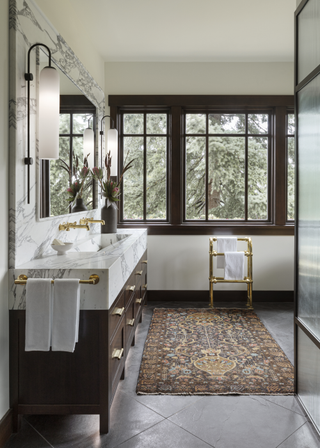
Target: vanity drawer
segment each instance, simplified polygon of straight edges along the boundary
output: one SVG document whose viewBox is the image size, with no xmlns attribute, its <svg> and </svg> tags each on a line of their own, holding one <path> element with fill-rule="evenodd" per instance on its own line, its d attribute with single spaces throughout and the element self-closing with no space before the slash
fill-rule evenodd
<svg viewBox="0 0 320 448">
<path fill-rule="evenodd" d="M 126 354 L 127 354 L 129 350 L 133 340 L 136 325 L 135 318 L 135 304 L 133 300 L 126 312 L 125 325 L 125 344 Z"/>
<path fill-rule="evenodd" d="M 110 345 L 110 369 L 111 389 L 115 390 L 116 388 L 124 367 L 125 355 L 124 351 L 125 349 L 125 336 L 124 319 L 122 319 L 122 322 L 116 333 L 112 342 Z"/>
<path fill-rule="evenodd" d="M 134 271 L 128 280 L 124 289 L 125 305 L 126 308 L 132 300 L 134 293 L 135 295 L 136 285 L 136 276 Z"/>
<path fill-rule="evenodd" d="M 119 324 L 121 320 L 124 315 L 125 307 L 125 303 L 124 292 L 122 292 L 116 302 L 112 307 L 110 310 L 109 324 L 110 332 L 110 337 L 111 339 L 114 332 Z"/>
</svg>

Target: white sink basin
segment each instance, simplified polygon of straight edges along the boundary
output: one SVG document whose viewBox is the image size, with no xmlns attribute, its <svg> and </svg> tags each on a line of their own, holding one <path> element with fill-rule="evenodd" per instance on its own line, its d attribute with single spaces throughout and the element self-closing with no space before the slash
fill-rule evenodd
<svg viewBox="0 0 320 448">
<path fill-rule="evenodd" d="M 97 234 L 79 242 L 75 242 L 73 248 L 68 252 L 98 252 L 103 250 L 107 248 L 113 248 L 117 247 L 125 241 L 131 234 Z"/>
</svg>

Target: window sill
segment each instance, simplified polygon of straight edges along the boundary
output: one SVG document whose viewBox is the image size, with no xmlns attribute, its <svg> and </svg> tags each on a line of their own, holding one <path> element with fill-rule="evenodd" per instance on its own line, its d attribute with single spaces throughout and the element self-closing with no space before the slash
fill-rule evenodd
<svg viewBox="0 0 320 448">
<path fill-rule="evenodd" d="M 217 224 L 207 223 L 185 223 L 178 225 L 167 223 L 141 222 L 123 222 L 118 224 L 118 228 L 124 229 L 133 228 L 148 228 L 148 235 L 249 235 L 267 235 L 278 236 L 294 235 L 294 224 L 289 224 L 282 226 L 272 224 L 260 223 L 246 223 L 245 225 L 242 223 L 237 224 L 233 223 L 221 223 Z"/>
</svg>

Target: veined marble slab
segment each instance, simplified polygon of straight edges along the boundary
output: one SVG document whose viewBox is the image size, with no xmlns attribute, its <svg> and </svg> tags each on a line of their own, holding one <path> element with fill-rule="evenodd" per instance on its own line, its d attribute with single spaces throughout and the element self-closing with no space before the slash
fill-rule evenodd
<svg viewBox="0 0 320 448">
<path fill-rule="evenodd" d="M 30 278 L 78 278 L 85 281 L 93 274 L 97 274 L 100 279 L 98 285 L 91 285 L 81 284 L 80 291 L 81 310 L 109 309 L 118 295 L 147 248 L 147 229 L 119 229 L 117 235 L 93 235 L 83 240 L 83 252 L 80 243 L 74 252 L 68 252 L 63 255 L 51 255 L 34 259 L 23 264 L 14 269 L 9 270 L 10 283 L 9 308 L 13 310 L 25 309 L 25 297 L 26 287 L 22 285 L 16 285 L 13 281 L 23 274 Z"/>
</svg>

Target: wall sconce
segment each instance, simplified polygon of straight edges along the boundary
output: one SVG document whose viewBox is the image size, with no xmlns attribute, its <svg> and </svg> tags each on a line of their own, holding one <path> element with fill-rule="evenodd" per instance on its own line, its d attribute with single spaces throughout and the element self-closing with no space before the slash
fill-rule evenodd
<svg viewBox="0 0 320 448">
<path fill-rule="evenodd" d="M 93 129 L 89 127 L 90 117 L 88 121 L 88 128 L 84 130 L 83 137 L 83 153 L 85 157 L 88 153 L 89 154 L 88 161 L 88 167 L 92 169 L 94 166 L 94 133 Z"/>
<path fill-rule="evenodd" d="M 33 75 L 30 71 L 30 53 L 33 48 L 37 46 L 42 46 L 46 48 L 48 52 L 49 62 L 49 66 L 43 68 L 40 74 L 39 87 L 39 158 L 44 159 L 59 159 L 59 116 L 60 94 L 60 83 L 58 71 L 51 65 L 51 51 L 45 44 L 37 43 L 30 47 L 28 54 L 28 72 L 24 74 L 27 82 L 27 156 L 25 159 L 25 164 L 28 168 L 27 172 L 28 194 L 28 205 L 30 202 L 30 167 L 33 163 L 33 160 L 30 156 L 30 83 L 33 79 Z"/>
<path fill-rule="evenodd" d="M 107 135 L 107 151 L 110 151 L 112 159 L 111 160 L 111 170 L 110 175 L 113 176 L 117 176 L 118 174 L 117 166 L 118 152 L 118 133 L 117 129 L 114 128 L 114 121 L 111 116 L 107 115 L 105 115 L 101 120 L 101 129 L 100 133 L 101 137 L 101 151 L 102 149 L 102 137 L 104 133 L 102 129 L 102 120 L 107 117 L 109 117 L 111 121 L 111 129 L 108 130 Z"/>
</svg>

